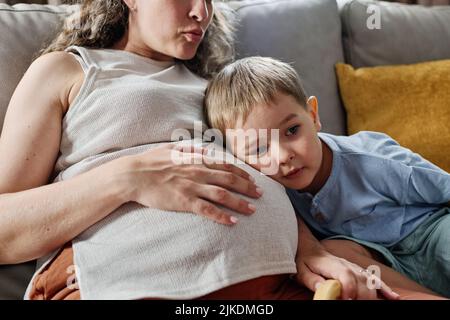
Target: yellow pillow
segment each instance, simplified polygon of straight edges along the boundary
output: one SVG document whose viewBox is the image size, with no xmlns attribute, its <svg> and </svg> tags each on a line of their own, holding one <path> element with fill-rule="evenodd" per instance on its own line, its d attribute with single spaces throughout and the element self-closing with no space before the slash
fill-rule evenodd
<svg viewBox="0 0 450 320">
<path fill-rule="evenodd" d="M 336 68 L 341 96 L 347 113 L 348 134 L 352 134 L 362 130 L 384 132 L 396 140 L 403 146 L 409 148 L 450 173 L 450 59 L 409 65 L 387 66 L 354 69 L 351 65 L 337 64 Z"/>
</svg>

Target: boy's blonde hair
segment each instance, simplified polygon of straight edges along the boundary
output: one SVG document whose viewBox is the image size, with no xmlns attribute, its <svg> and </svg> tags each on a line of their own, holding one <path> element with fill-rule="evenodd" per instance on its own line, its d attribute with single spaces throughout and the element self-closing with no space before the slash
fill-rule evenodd
<svg viewBox="0 0 450 320">
<path fill-rule="evenodd" d="M 220 130 L 225 137 L 226 129 L 234 127 L 239 116 L 243 116 L 243 121 L 245 121 L 255 105 L 262 103 L 268 104 L 274 100 L 277 93 L 281 92 L 294 97 L 301 106 L 306 107 L 307 97 L 300 80 L 299 76 L 295 70 L 288 64 L 272 58 L 262 57 L 251 57 L 238 60 L 227 66 L 214 77 L 210 82 L 207 88 L 204 106 L 205 115 L 209 126 Z"/>
</svg>

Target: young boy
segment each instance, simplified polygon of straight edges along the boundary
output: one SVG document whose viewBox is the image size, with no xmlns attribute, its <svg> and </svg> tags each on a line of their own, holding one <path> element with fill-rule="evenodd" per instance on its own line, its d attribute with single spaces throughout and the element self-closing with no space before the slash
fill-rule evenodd
<svg viewBox="0 0 450 320">
<path fill-rule="evenodd" d="M 450 175 L 420 156 L 405 148 L 385 134 L 373 132 L 360 132 L 351 136 L 338 136 L 319 132 L 321 128 L 318 111 L 318 102 L 315 96 L 307 98 L 297 74 L 289 65 L 270 58 L 254 57 L 239 60 L 228 66 L 211 81 L 208 87 L 205 100 L 205 113 L 210 126 L 219 129 L 227 139 L 227 147 L 240 159 L 247 162 L 253 157 L 249 164 L 262 172 L 267 163 L 276 164 L 278 170 L 269 175 L 284 186 L 297 213 L 318 233 L 326 237 L 350 239 L 379 252 L 394 269 L 442 295 L 450 297 L 450 207 Z M 228 139 L 231 131 L 226 129 L 254 130 L 269 129 L 269 137 L 274 129 L 278 129 L 279 139 L 270 139 L 268 145 L 260 145 L 257 137 L 245 143 L 236 144 Z"/>
</svg>

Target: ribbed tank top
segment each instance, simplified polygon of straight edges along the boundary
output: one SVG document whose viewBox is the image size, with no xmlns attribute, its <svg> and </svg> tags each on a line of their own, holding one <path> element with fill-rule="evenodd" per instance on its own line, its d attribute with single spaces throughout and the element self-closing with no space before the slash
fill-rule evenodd
<svg viewBox="0 0 450 320">
<path fill-rule="evenodd" d="M 239 215 L 239 223 L 233 227 L 225 226 L 191 213 L 178 213 L 149 208 L 131 202 L 123 205 L 99 222 L 87 229 L 73 240 L 75 270 L 82 299 L 139 299 L 149 297 L 172 299 L 187 299 L 199 297 L 233 284 L 266 275 L 296 272 L 295 259 L 298 237 L 295 213 L 282 186 L 241 162 L 240 166 L 253 175 L 265 194 L 257 201 L 249 199 L 256 207 L 256 213 L 249 217 Z M 202 108 L 206 81 L 190 71 L 181 63 L 155 61 L 127 51 L 110 49 L 90 49 L 74 46 L 67 48 L 82 66 L 85 76 L 81 89 L 64 117 L 60 153 L 55 168 L 55 182 L 68 179 L 121 156 L 140 153 L 162 143 L 170 142 L 173 130 L 180 129 L 194 130 L 194 121 L 203 121 Z M 40 260 L 40 267 L 36 273 L 43 269 L 56 253 Z"/>
</svg>

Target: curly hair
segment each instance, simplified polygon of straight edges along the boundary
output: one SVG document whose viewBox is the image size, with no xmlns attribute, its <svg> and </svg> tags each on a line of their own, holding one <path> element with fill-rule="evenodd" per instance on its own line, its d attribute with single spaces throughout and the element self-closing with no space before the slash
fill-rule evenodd
<svg viewBox="0 0 450 320">
<path fill-rule="evenodd" d="M 40 55 L 55 51 L 62 51 L 73 45 L 99 49 L 112 47 L 125 33 L 128 27 L 129 9 L 123 0 L 74 0 L 71 4 L 78 4 L 80 8 L 65 19 L 63 29 L 51 43 L 41 51 Z M 233 11 L 223 3 L 217 3 L 215 12 L 212 21 L 196 54 L 191 60 L 182 61 L 188 69 L 204 78 L 210 78 L 217 73 L 227 64 L 234 59 L 234 41 L 233 34 L 234 30 L 233 23 L 235 17 Z"/>
</svg>

